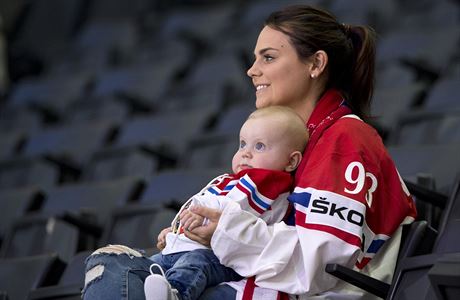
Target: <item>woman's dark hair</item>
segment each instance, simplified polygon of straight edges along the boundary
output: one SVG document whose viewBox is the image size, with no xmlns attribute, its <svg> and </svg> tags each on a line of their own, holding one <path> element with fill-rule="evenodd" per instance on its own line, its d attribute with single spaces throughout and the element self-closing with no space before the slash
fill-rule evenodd
<svg viewBox="0 0 460 300">
<path fill-rule="evenodd" d="M 375 51 L 375 33 L 372 28 L 365 26 L 352 26 L 339 23 L 333 15 L 326 11 L 305 5 L 294 5 L 273 13 L 265 20 L 265 25 L 288 35 L 301 60 L 306 60 L 318 50 L 324 50 L 328 56 L 328 64 L 326 68 L 327 79 L 326 88 L 335 88 L 341 91 L 347 99 L 348 105 L 352 108 L 353 112 L 365 120 L 369 117 L 370 106 L 374 85 Z"/>
</svg>

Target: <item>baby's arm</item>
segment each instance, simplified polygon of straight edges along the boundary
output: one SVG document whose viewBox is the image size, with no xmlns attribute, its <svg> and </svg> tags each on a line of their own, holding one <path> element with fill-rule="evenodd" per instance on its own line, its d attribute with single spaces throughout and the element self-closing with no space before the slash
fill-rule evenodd
<svg viewBox="0 0 460 300">
<path fill-rule="evenodd" d="M 192 212 L 188 209 L 186 209 L 181 213 L 180 218 L 182 227 L 187 231 L 191 231 L 195 228 L 203 225 L 205 219 L 201 216 Z"/>
<path fill-rule="evenodd" d="M 159 250 L 163 250 L 165 248 L 166 244 L 166 237 L 167 233 L 171 232 L 172 230 L 172 228 L 170 227 L 166 227 L 168 228 L 163 229 L 158 236 L 157 241 L 157 247 Z"/>
</svg>

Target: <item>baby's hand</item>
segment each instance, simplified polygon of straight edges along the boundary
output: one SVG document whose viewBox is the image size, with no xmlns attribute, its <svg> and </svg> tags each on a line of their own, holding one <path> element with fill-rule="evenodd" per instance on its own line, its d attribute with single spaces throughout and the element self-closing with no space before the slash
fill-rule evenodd
<svg viewBox="0 0 460 300">
<path fill-rule="evenodd" d="M 196 228 L 202 226 L 204 222 L 204 218 L 201 216 L 192 212 L 188 209 L 186 209 L 181 213 L 180 218 L 182 227 L 187 231 L 191 231 Z"/>
<path fill-rule="evenodd" d="M 168 228 L 163 229 L 158 236 L 157 241 L 157 247 L 159 250 L 163 250 L 165 248 L 166 244 L 166 237 L 167 233 L 171 232 L 172 230 L 172 228 L 170 227 L 166 227 Z"/>
</svg>

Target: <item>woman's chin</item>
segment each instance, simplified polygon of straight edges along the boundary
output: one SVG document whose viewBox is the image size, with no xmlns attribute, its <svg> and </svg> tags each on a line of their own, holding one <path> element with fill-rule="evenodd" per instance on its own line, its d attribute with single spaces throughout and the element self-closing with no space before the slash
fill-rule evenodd
<svg viewBox="0 0 460 300">
<path fill-rule="evenodd" d="M 257 109 L 259 109 L 264 108 L 269 106 L 269 101 L 268 101 L 265 99 L 261 97 L 259 98 L 260 97 L 256 98 L 256 105 L 255 105 Z"/>
</svg>

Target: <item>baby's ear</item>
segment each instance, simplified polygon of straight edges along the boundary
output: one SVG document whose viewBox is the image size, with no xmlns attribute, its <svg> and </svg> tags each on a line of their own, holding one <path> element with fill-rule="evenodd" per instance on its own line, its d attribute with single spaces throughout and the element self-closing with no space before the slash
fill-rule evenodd
<svg viewBox="0 0 460 300">
<path fill-rule="evenodd" d="M 289 162 L 285 169 L 286 172 L 291 172 L 295 170 L 299 165 L 302 159 L 302 153 L 299 151 L 294 151 L 294 152 L 290 154 Z"/>
</svg>

